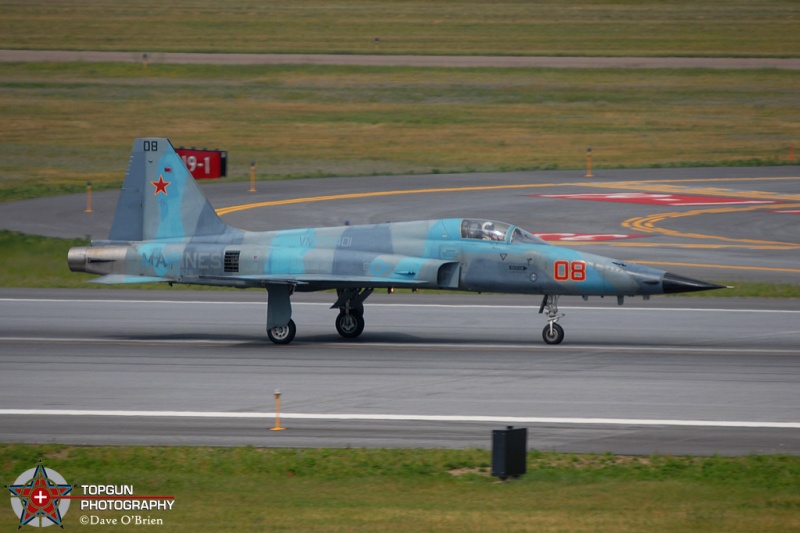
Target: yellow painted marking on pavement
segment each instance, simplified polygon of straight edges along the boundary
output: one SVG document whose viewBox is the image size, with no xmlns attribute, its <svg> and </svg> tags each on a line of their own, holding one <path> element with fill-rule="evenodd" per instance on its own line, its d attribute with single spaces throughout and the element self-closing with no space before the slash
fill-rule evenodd
<svg viewBox="0 0 800 533">
<path fill-rule="evenodd" d="M 758 246 L 777 246 L 786 249 L 793 249 L 800 248 L 800 243 L 789 243 L 777 241 L 732 238 L 694 233 L 687 233 L 656 227 L 656 223 L 666 220 L 708 214 L 732 213 L 753 211 L 761 209 L 781 209 L 797 207 L 796 204 L 768 204 L 768 205 L 725 207 L 679 212 L 662 213 L 648 216 L 631 218 L 622 222 L 622 226 L 628 228 L 649 233 L 658 233 L 671 236 L 698 239 L 706 239 L 743 244 L 750 244 Z"/>
<path fill-rule="evenodd" d="M 695 188 L 668 184 L 673 183 L 698 183 L 744 181 L 784 181 L 800 179 L 796 177 L 765 177 L 761 178 L 731 178 L 656 180 L 652 181 L 642 180 L 611 182 L 579 182 L 456 187 L 368 192 L 286 199 L 239 205 L 215 210 L 220 216 L 255 208 L 316 202 L 417 194 L 443 193 L 557 187 L 587 187 L 637 190 L 666 193 L 688 193 L 715 196 L 800 202 L 800 195 L 773 193 L 761 191 L 739 191 L 721 188 Z M 800 248 L 800 244 L 749 239 L 740 239 L 693 233 L 685 233 L 656 227 L 656 223 L 669 219 L 710 214 L 741 212 L 762 209 L 776 209 L 797 208 L 796 204 L 765 204 L 753 206 L 724 207 L 680 212 L 664 213 L 629 219 L 623 222 L 621 226 L 647 233 L 658 233 L 675 237 L 721 241 L 734 244 L 709 244 L 616 242 L 612 243 L 605 241 L 590 243 L 570 242 L 570 246 L 594 244 L 624 247 L 667 247 L 717 249 L 724 248 L 739 248 L 761 250 L 790 250 Z M 792 268 L 788 270 L 776 269 L 782 271 L 794 272 Z"/>
<path fill-rule="evenodd" d="M 719 196 L 760 200 L 795 201 L 800 202 L 800 194 L 793 194 L 775 193 L 763 191 L 745 191 L 712 187 L 687 187 L 676 185 L 669 185 L 669 183 L 693 183 L 700 182 L 705 183 L 719 181 L 725 182 L 736 181 L 798 181 L 800 177 L 784 177 L 780 178 L 738 178 L 726 179 L 722 178 L 712 179 L 694 179 L 672 180 L 642 181 L 598 182 L 588 182 L 579 184 L 587 187 L 635 190 L 659 193 L 704 195 L 711 196 Z"/>
<path fill-rule="evenodd" d="M 256 208 L 274 206 L 349 199 L 367 198 L 402 195 L 438 193 L 480 191 L 510 189 L 539 188 L 568 185 L 570 184 L 518 184 L 515 185 L 479 186 L 405 190 L 401 190 L 355 193 L 335 195 L 287 199 L 240 205 L 217 209 L 217 214 L 221 216 L 235 212 Z"/>
<path fill-rule="evenodd" d="M 716 249 L 736 249 L 759 250 L 770 250 L 777 251 L 797 249 L 800 245 L 766 245 L 762 246 L 743 244 L 693 243 L 664 243 L 620 241 L 571 241 L 567 242 L 557 241 L 548 241 L 557 245 L 564 244 L 570 247 L 589 245 L 601 245 L 615 247 L 640 248 L 668 248 L 701 249 L 707 250 Z"/>
<path fill-rule="evenodd" d="M 217 214 L 223 215 L 255 208 L 325 201 L 417 194 L 478 191 L 512 189 L 557 187 L 561 186 L 607 188 L 635 188 L 639 190 L 650 189 L 656 190 L 661 188 L 658 183 L 676 182 L 715 181 L 733 181 L 740 180 L 744 181 L 765 180 L 795 180 L 800 178 L 786 177 L 782 178 L 743 178 L 698 180 L 662 180 L 650 182 L 646 181 L 628 181 L 603 183 L 593 182 L 585 182 L 530 184 L 460 187 L 383 191 L 285 199 L 232 206 L 216 210 Z M 724 189 L 706 189 L 708 194 L 727 195 L 736 194 L 736 196 L 750 194 L 755 195 L 772 194 L 756 191 L 751 191 L 746 193 L 731 191 Z M 778 195 L 775 199 L 779 198 L 783 201 L 800 200 L 800 195 Z M 699 194 L 700 189 L 690 189 Z M 683 193 L 686 189 L 679 188 Z"/>
<path fill-rule="evenodd" d="M 692 267 L 709 268 L 731 270 L 762 271 L 791 273 L 800 273 L 800 269 L 786 268 L 770 267 L 745 266 L 710 264 L 701 264 L 677 262 L 643 261 L 633 260 L 634 263 L 646 265 L 664 265 L 669 266 Z"/>
<path fill-rule="evenodd" d="M 670 179 L 651 180 L 652 182 L 665 183 L 712 182 L 754 181 L 787 181 L 800 179 L 800 176 L 785 176 L 783 177 L 749 177 L 727 178 L 692 178 Z M 646 183 L 648 180 L 631 180 L 632 183 Z"/>
</svg>

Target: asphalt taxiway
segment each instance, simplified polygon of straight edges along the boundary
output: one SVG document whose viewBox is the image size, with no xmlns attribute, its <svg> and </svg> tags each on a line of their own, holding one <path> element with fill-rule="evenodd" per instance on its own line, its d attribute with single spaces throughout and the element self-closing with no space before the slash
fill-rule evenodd
<svg viewBox="0 0 800 533">
<path fill-rule="evenodd" d="M 543 345 L 537 299 L 483 295 L 374 294 L 367 302 L 367 330 L 357 341 L 344 341 L 334 332 L 330 294 L 294 296 L 298 336 L 291 346 L 275 347 L 264 336 L 265 296 L 259 291 L 207 292 L 3 290 L 0 296 L 0 437 L 3 441 L 132 444 L 183 444 L 285 446 L 489 446 L 490 430 L 512 425 L 529 427 L 531 448 L 580 452 L 704 454 L 800 453 L 800 415 L 795 398 L 800 375 L 800 305 L 794 300 L 733 300 L 721 298 L 654 298 L 648 302 L 629 300 L 620 308 L 614 299 L 564 300 L 566 339 L 560 347 Z M 204 190 L 226 221 L 244 229 L 259 230 L 465 216 L 505 220 L 568 245 L 710 281 L 800 282 L 798 168 L 784 167 L 599 171 L 590 179 L 578 171 L 494 173 L 259 182 L 255 194 L 242 182 L 203 184 Z M 96 193 L 93 213 L 85 213 L 85 195 L 6 203 L 0 215 L 0 228 L 53 236 L 106 238 L 119 192 Z M 274 420 L 273 391 L 282 389 L 286 431 L 268 431 Z"/>
<path fill-rule="evenodd" d="M 514 223 L 534 233 L 550 235 L 559 244 L 580 247 L 594 253 L 645 264 L 687 276 L 710 280 L 800 283 L 800 193 L 796 192 L 800 174 L 796 166 L 741 168 L 647 169 L 601 170 L 588 179 L 583 171 L 555 171 L 311 179 L 257 183 L 257 192 L 250 194 L 248 182 L 203 183 L 203 190 L 226 222 L 246 230 L 270 230 L 455 217 L 479 217 Z M 105 240 L 109 232 L 119 190 L 93 194 L 93 212 L 85 213 L 87 198 L 82 194 L 5 203 L 0 214 L 0 228 L 53 237 L 86 237 Z M 616 236 L 614 240 L 591 240 L 591 235 Z"/>
<path fill-rule="evenodd" d="M 565 302 L 567 339 L 559 347 L 542 344 L 536 305 L 514 296 L 409 294 L 374 295 L 366 309 L 367 329 L 357 341 L 346 341 L 335 334 L 329 294 L 296 295 L 295 314 L 299 334 L 291 346 L 275 346 L 264 337 L 265 295 L 253 292 L 3 290 L 0 295 L 3 320 L 0 330 L 0 438 L 4 441 L 116 444 L 297 446 L 489 447 L 492 428 L 528 427 L 530 448 L 576 452 L 703 454 L 800 453 L 800 418 L 796 404 L 797 384 L 800 380 L 800 311 L 789 301 L 751 301 L 662 298 L 621 307 L 607 300 Z M 275 424 L 274 390 L 282 391 L 282 431 L 269 431 Z"/>
</svg>

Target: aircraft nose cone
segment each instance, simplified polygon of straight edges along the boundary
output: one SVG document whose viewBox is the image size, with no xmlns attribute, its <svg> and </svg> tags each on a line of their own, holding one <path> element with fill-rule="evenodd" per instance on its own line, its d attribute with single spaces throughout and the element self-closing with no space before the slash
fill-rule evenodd
<svg viewBox="0 0 800 533">
<path fill-rule="evenodd" d="M 666 273 L 663 278 L 662 283 L 663 292 L 666 294 L 701 291 L 725 288 L 724 286 L 714 284 L 694 279 L 676 275 L 671 273 Z"/>
</svg>

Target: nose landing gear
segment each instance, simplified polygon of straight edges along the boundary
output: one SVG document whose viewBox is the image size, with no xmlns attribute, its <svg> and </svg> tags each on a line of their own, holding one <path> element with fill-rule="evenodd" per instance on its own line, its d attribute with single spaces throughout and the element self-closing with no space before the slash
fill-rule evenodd
<svg viewBox="0 0 800 533">
<path fill-rule="evenodd" d="M 564 338 L 564 329 L 557 323 L 559 319 L 566 315 L 558 312 L 558 301 L 561 296 L 555 295 L 545 295 L 539 310 L 540 314 L 547 312 L 547 317 L 548 323 L 543 330 L 542 334 L 544 342 L 551 345 L 560 344 Z"/>
</svg>

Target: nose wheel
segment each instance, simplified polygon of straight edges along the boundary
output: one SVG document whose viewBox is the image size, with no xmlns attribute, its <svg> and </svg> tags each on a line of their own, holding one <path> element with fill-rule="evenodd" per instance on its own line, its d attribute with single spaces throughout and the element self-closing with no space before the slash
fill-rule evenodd
<svg viewBox="0 0 800 533">
<path fill-rule="evenodd" d="M 562 342 L 564 337 L 564 329 L 557 323 L 553 322 L 545 326 L 542 333 L 543 339 L 545 343 L 550 344 L 558 344 Z"/>
<path fill-rule="evenodd" d="M 548 323 L 543 330 L 542 336 L 545 343 L 553 345 L 560 344 L 564 338 L 564 329 L 556 322 L 566 315 L 558 312 L 558 305 L 559 295 L 545 295 L 540 308 L 539 313 L 541 314 L 546 312 Z"/>
</svg>

